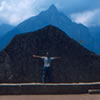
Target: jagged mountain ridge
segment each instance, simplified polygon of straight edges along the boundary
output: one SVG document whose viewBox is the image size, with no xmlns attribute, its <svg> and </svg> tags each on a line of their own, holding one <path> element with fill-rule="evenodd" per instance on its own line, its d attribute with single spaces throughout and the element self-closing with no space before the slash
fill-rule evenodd
<svg viewBox="0 0 100 100">
<path fill-rule="evenodd" d="M 11 31 L 14 27 L 14 26 L 7 24 L 1 24 L 0 27 L 0 38 L 6 34 L 7 32 Z"/>
<path fill-rule="evenodd" d="M 94 38 L 95 40 L 94 51 L 98 54 L 100 55 L 100 26 L 92 26 L 94 27 L 89 27 L 89 29 L 91 33 L 91 34 Z"/>
<path fill-rule="evenodd" d="M 53 25 L 59 28 L 65 32 L 72 38 L 75 40 L 76 40 L 81 44 L 90 50 L 93 50 L 93 46 L 94 42 L 92 41 L 94 41 L 89 32 L 88 28 L 84 26 L 81 24 L 77 24 L 73 22 L 66 16 L 62 13 L 58 11 L 56 7 L 53 4 L 49 9 L 40 13 L 39 15 L 35 16 L 32 17 L 26 20 L 20 24 L 13 30 L 11 31 L 1 40 L 2 44 L 1 43 L 0 47 L 2 50 L 16 34 L 20 33 L 24 33 L 28 32 L 35 31 L 44 27 L 48 25 Z"/>
<path fill-rule="evenodd" d="M 85 82 L 96 81 L 100 81 L 99 73 L 100 71 L 99 64 L 100 66 L 100 59 L 98 56 L 84 48 L 75 41 L 70 38 L 63 32 L 57 28 L 53 26 L 48 26 L 44 28 L 35 32 L 25 33 L 26 34 L 17 35 L 11 42 L 4 51 L 5 52 L 6 52 L 10 59 L 11 63 L 11 68 L 12 78 L 7 82 L 42 82 L 41 77 L 42 77 L 42 73 L 43 61 L 40 59 L 32 58 L 32 56 L 33 54 L 38 55 L 45 56 L 46 52 L 50 53 L 49 54 L 49 56 L 57 56 L 61 57 L 61 59 L 52 61 L 51 68 L 51 82 L 57 83 L 58 82 L 62 83 L 63 82 Z"/>
</svg>

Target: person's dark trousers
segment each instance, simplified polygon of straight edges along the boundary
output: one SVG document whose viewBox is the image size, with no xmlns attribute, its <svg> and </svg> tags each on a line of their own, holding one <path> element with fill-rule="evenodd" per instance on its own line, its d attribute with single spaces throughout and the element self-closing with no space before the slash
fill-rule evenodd
<svg viewBox="0 0 100 100">
<path fill-rule="evenodd" d="M 43 67 L 42 80 L 43 83 L 45 83 L 48 76 L 48 78 L 49 82 L 50 80 L 50 67 Z"/>
</svg>

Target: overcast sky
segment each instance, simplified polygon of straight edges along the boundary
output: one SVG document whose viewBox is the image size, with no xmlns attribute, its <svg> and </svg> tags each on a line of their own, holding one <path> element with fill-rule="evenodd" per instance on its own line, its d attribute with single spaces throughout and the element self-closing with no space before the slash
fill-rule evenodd
<svg viewBox="0 0 100 100">
<path fill-rule="evenodd" d="M 94 26 L 99 25 L 100 27 L 100 0 L 0 0 L 0 23 L 8 23 L 12 25 L 16 25 L 23 21 L 24 20 L 32 16 L 34 16 L 38 14 L 42 11 L 47 9 L 51 4 L 55 4 L 57 8 L 68 16 L 74 21 L 78 23 L 81 23 L 87 26 Z"/>
</svg>

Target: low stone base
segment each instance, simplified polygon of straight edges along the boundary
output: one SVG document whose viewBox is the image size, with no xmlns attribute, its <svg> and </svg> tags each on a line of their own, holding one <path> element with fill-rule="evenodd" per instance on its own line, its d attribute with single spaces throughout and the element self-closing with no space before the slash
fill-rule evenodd
<svg viewBox="0 0 100 100">
<path fill-rule="evenodd" d="M 65 83 L 67 84 L 63 83 L 56 84 L 50 83 L 51 84 L 47 83 L 49 84 L 39 83 L 16 83 L 18 84 L 8 83 L 10 84 L 2 83 L 4 84 L 0 84 L 0 95 L 24 95 L 28 94 L 26 95 L 37 94 L 84 94 L 91 93 L 88 91 L 93 90 L 99 89 L 100 91 L 100 83 Z"/>
</svg>

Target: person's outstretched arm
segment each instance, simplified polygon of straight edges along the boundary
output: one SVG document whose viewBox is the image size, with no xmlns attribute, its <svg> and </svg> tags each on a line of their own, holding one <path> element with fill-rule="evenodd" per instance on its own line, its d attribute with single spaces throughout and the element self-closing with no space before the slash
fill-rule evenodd
<svg viewBox="0 0 100 100">
<path fill-rule="evenodd" d="M 32 55 L 32 57 L 37 58 L 42 58 L 42 56 Z"/>
<path fill-rule="evenodd" d="M 56 59 L 60 59 L 62 57 L 51 57 L 52 60 Z"/>
</svg>

